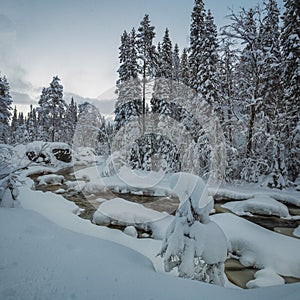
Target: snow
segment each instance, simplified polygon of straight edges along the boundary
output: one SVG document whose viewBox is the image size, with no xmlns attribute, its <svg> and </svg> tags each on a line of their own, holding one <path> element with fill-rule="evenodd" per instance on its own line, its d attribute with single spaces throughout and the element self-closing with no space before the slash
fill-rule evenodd
<svg viewBox="0 0 300 300">
<path fill-rule="evenodd" d="M 282 218 L 291 218 L 287 207 L 283 204 L 266 195 L 261 195 L 256 195 L 252 198 L 247 200 L 233 201 L 227 202 L 221 206 L 227 209 L 238 215 L 245 215 L 252 216 L 252 214 L 271 215 L 278 216 Z"/>
<path fill-rule="evenodd" d="M 38 177 L 37 180 L 39 185 L 60 185 L 64 183 L 64 176 L 62 175 L 50 174 L 46 174 L 48 175 L 43 175 Z"/>
<path fill-rule="evenodd" d="M 137 231 L 134 226 L 127 226 L 124 230 L 123 232 L 128 235 L 132 237 L 136 238 L 138 234 L 137 235 Z"/>
<path fill-rule="evenodd" d="M 155 272 L 150 261 L 140 254 L 128 248 L 112 242 L 67 230 L 47 220 L 39 214 L 30 210 L 20 209 L 6 209 L 0 208 L 0 245 L 2 258 L 0 264 L 0 294 L 0 299 L 55 299 L 59 300 L 70 299 L 131 299 L 164 299 L 168 300 L 199 299 L 200 294 L 202 298 L 213 299 L 237 299 L 241 300 L 252 299 L 296 299 L 300 291 L 300 284 L 296 284 L 250 290 L 228 289 L 163 274 Z"/>
<path fill-rule="evenodd" d="M 293 231 L 293 235 L 300 238 L 300 225 Z"/>
<path fill-rule="evenodd" d="M 278 275 L 271 269 L 266 268 L 258 271 L 254 274 L 255 279 L 250 281 L 246 284 L 247 288 L 251 288 L 264 287 L 271 286 L 280 285 L 284 284 L 284 279 L 280 276 Z"/>
<path fill-rule="evenodd" d="M 101 204 L 97 211 L 94 213 L 93 222 L 97 224 L 101 224 L 108 221 L 111 223 L 122 225 L 132 225 L 145 224 L 163 219 L 169 215 L 166 213 L 161 213 L 145 207 L 140 204 L 127 201 L 121 198 L 115 198 Z"/>
<path fill-rule="evenodd" d="M 2 257 L 0 261 L 0 277 L 0 299 L 21 299 L 46 298 L 65 299 L 75 298 L 82 299 L 97 299 L 100 295 L 107 299 L 121 298 L 126 299 L 144 299 L 145 295 L 154 299 L 186 299 L 198 299 L 200 294 L 203 298 L 232 299 L 295 299 L 300 292 L 300 284 L 295 284 L 247 290 L 223 288 L 183 279 L 163 274 L 163 263 L 161 258 L 157 256 L 161 247 L 161 241 L 147 238 L 148 234 L 143 234 L 144 239 L 133 238 L 135 229 L 131 223 L 124 232 L 94 225 L 89 220 L 81 219 L 76 215 L 81 211 L 76 205 L 57 194 L 31 190 L 32 180 L 24 176 L 41 171 L 54 172 L 56 168 L 48 168 L 37 166 L 30 166 L 29 170 L 25 170 L 18 179 L 25 185 L 20 187 L 19 200 L 23 208 L 12 209 L 0 208 L 0 249 Z M 220 214 L 209 217 L 214 221 L 200 226 L 214 226 L 223 231 L 228 241 L 228 248 L 239 257 L 242 264 L 254 266 L 260 269 L 254 280 L 249 282 L 249 287 L 268 286 L 283 283 L 279 275 L 299 277 L 300 267 L 299 240 L 272 232 L 231 214 Z M 162 239 L 165 235 L 167 228 L 174 218 L 166 214 L 164 218 L 147 223 L 155 238 Z M 137 191 L 136 187 L 131 187 L 115 176 L 104 178 L 102 186 L 111 186 L 127 188 Z M 256 197 L 259 193 L 275 199 L 275 192 L 258 190 L 254 193 L 237 189 L 225 189 L 239 197 L 244 193 Z M 171 193 L 170 176 L 165 176 L 157 185 L 149 188 L 155 193 L 157 190 Z M 75 188 L 82 189 L 87 183 L 81 180 L 79 183 L 66 182 L 69 189 Z M 218 239 L 208 239 L 214 250 L 219 251 Z M 208 252 L 204 254 L 207 260 L 213 261 L 214 257 L 218 256 L 216 252 Z M 101 183 L 102 178 L 90 176 L 92 172 L 87 172 L 94 183 Z M 181 184 L 176 192 L 186 193 L 195 190 L 184 189 Z M 289 193 L 287 198 L 295 202 L 296 194 Z M 134 221 L 134 213 L 140 215 L 140 210 L 135 208 L 130 217 Z M 276 196 L 284 199 L 286 194 L 276 192 Z M 199 200 L 199 193 L 194 193 L 195 201 Z M 99 198 L 99 202 L 105 201 L 101 205 L 111 202 Z M 195 186 L 204 187 L 200 180 Z M 144 220 L 143 209 L 140 216 Z M 109 183 L 110 178 L 115 181 Z M 298 227 L 295 232 L 300 232 Z M 84 173 L 88 170 L 80 170 Z M 201 247 L 197 251 L 202 252 Z"/>
<path fill-rule="evenodd" d="M 289 237 L 266 229 L 235 215 L 227 213 L 212 215 L 211 219 L 218 224 L 225 234 L 230 244 L 230 251 L 234 253 L 238 256 L 241 263 L 245 266 L 251 266 L 260 269 L 268 268 L 273 270 L 277 274 L 285 276 L 291 276 L 300 278 L 300 253 L 298 249 L 300 249 L 300 240 L 295 238 Z"/>
<path fill-rule="evenodd" d="M 100 189 L 105 186 L 106 187 L 117 192 L 129 193 L 142 195 L 143 194 L 151 194 L 157 196 L 164 196 L 171 193 L 169 182 L 170 174 L 165 174 L 158 172 L 153 171 L 149 172 L 138 170 L 132 170 L 125 166 L 121 167 L 120 173 L 110 176 L 102 177 L 101 166 L 96 165 L 75 172 L 75 177 L 80 180 L 84 178 L 90 180 L 90 185 L 99 186 L 99 190 Z"/>
<path fill-rule="evenodd" d="M 33 152 L 36 154 L 42 154 L 47 162 L 48 161 L 51 166 L 58 167 L 62 168 L 73 164 L 73 162 L 67 163 L 57 159 L 53 152 L 55 148 L 56 149 L 63 149 L 71 152 L 70 146 L 68 144 L 59 142 L 49 142 L 35 141 L 25 145 L 21 144 L 16 145 L 14 149 L 15 153 L 14 161 L 19 161 L 21 165 L 24 165 L 30 161 L 26 154 L 26 153 Z M 39 163 L 45 163 L 42 157 L 39 157 L 35 163 L 32 164 Z"/>
</svg>

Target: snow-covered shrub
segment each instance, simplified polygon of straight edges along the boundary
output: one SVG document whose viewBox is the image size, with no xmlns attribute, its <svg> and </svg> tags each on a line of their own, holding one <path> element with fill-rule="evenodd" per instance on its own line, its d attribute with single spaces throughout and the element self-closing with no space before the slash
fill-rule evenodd
<svg viewBox="0 0 300 300">
<path fill-rule="evenodd" d="M 12 175 L 14 174 L 10 174 L 1 181 L 0 182 L 0 207 L 12 208 L 20 206 L 19 205 L 17 198 L 19 194 L 19 193 L 18 189 L 16 185 L 16 180 L 15 176 Z"/>
<path fill-rule="evenodd" d="M 164 262 L 165 270 L 168 272 L 177 266 L 179 275 L 180 276 L 223 286 L 225 282 L 224 271 L 224 265 L 227 255 L 227 240 L 223 232 L 216 223 L 212 222 L 209 217 L 209 213 L 213 207 L 213 198 L 204 194 L 205 190 L 205 183 L 198 177 L 190 174 L 182 173 L 174 174 L 171 186 L 180 199 L 181 204 L 177 211 L 174 219 L 169 226 L 165 237 L 162 244 L 160 255 L 164 257 Z M 174 179 L 179 182 L 174 184 Z"/>
</svg>

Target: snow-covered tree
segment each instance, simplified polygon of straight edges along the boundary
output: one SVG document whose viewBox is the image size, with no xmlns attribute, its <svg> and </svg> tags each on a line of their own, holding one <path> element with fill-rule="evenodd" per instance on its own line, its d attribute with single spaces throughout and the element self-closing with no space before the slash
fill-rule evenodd
<svg viewBox="0 0 300 300">
<path fill-rule="evenodd" d="M 204 100 L 209 103 L 215 107 L 219 106 L 218 105 L 219 97 L 219 86 L 217 72 L 218 56 L 217 47 L 218 49 L 217 36 L 217 29 L 214 23 L 214 19 L 212 15 L 209 9 L 206 16 L 205 15 L 204 24 L 205 28 L 202 45 L 203 44 L 202 52 L 198 54 L 201 58 L 201 67 L 198 72 L 198 76 L 199 84 L 198 91 Z"/>
<path fill-rule="evenodd" d="M 184 173 L 177 173 L 171 177 L 171 187 L 178 196 L 180 201 L 180 205 L 177 211 L 174 219 L 169 226 L 162 244 L 160 255 L 164 257 L 164 270 L 168 272 L 177 267 L 179 276 L 192 279 L 223 286 L 225 282 L 224 265 L 227 255 L 227 240 L 224 234 L 217 224 L 210 220 L 209 213 L 213 207 L 213 198 L 207 195 L 207 191 L 205 191 L 205 184 L 202 179 L 195 175 Z"/>
<path fill-rule="evenodd" d="M 3 77 L 0 76 L 0 142 L 4 143 L 8 143 L 10 130 L 9 129 L 9 121 L 11 116 L 12 104 L 12 100 L 10 94 L 10 89 L 9 84 L 5 76 Z"/>
<path fill-rule="evenodd" d="M 72 141 L 76 127 L 77 123 L 78 112 L 77 111 L 77 105 L 72 96 L 71 101 L 71 102 L 67 107 L 64 119 L 64 124 L 63 137 L 62 141 L 67 143 L 71 145 Z"/>
<path fill-rule="evenodd" d="M 172 43 L 169 36 L 169 30 L 170 29 L 166 28 L 162 43 L 161 44 L 161 69 L 160 76 L 166 78 L 172 78 L 173 55 L 172 48 Z"/>
<path fill-rule="evenodd" d="M 74 136 L 73 141 L 73 145 L 75 149 L 82 147 L 88 147 L 92 148 L 96 151 L 98 147 L 99 140 L 98 138 L 99 134 L 99 130 L 102 125 L 103 119 L 97 108 L 93 105 L 87 102 L 79 105 L 78 108 L 79 112 L 78 115 L 78 119 Z"/>
<path fill-rule="evenodd" d="M 12 144 L 16 144 L 14 143 L 18 142 L 17 134 L 18 124 L 18 115 L 16 105 L 13 110 L 12 121 L 11 120 L 10 132 L 11 134 L 10 139 L 10 143 Z"/>
<path fill-rule="evenodd" d="M 37 138 L 37 115 L 36 110 L 31 104 L 30 106 L 30 110 L 28 114 L 27 120 L 27 124 L 28 138 L 29 142 L 35 141 Z"/>
<path fill-rule="evenodd" d="M 138 71 L 139 69 L 137 59 L 137 51 L 136 36 L 134 28 L 130 35 L 125 31 L 122 36 L 121 39 L 120 53 L 119 57 L 120 61 L 120 66 L 118 70 L 119 78 L 117 84 L 118 99 L 115 105 L 115 129 L 118 130 L 127 122 L 133 119 L 133 117 L 136 121 L 142 112 L 141 95 L 141 90 L 140 81 L 138 77 Z"/>
<path fill-rule="evenodd" d="M 66 107 L 66 103 L 63 99 L 63 87 L 60 83 L 60 79 L 56 75 L 50 84 L 49 88 L 44 88 L 41 96 L 39 102 L 39 107 L 38 111 L 39 115 L 39 132 L 40 138 L 47 141 L 60 141 L 62 128 L 63 123 L 62 122 Z"/>
<path fill-rule="evenodd" d="M 203 1 L 201 0 L 195 0 L 193 9 L 192 14 L 192 20 L 190 30 L 190 45 L 189 52 L 190 74 L 190 80 L 189 84 L 191 88 L 195 90 L 196 92 L 200 92 L 201 90 L 200 74 L 203 67 L 203 60 L 202 53 L 204 53 L 204 40 L 206 31 L 205 24 L 205 18 L 206 14 Z"/>
<path fill-rule="evenodd" d="M 284 103 L 282 103 L 283 111 L 282 119 L 284 123 L 282 129 L 285 133 L 286 139 L 286 149 L 289 154 L 293 153 L 299 156 L 299 152 L 294 147 L 294 133 L 297 127 L 299 121 L 300 101 L 300 43 L 300 36 L 299 32 L 300 24 L 300 6 L 298 0 L 284 0 L 284 5 L 285 9 L 282 17 L 283 21 L 281 36 L 282 62 L 282 67 L 283 71 L 282 76 L 282 81 L 284 92 Z M 288 168 L 291 179 L 294 181 L 299 173 L 299 165 L 296 160 L 289 156 L 288 164 Z"/>
<path fill-rule="evenodd" d="M 146 102 L 146 84 L 148 79 L 153 77 L 156 71 L 155 69 L 157 58 L 157 53 L 154 45 L 153 44 L 153 40 L 155 36 L 155 30 L 154 32 L 155 27 L 151 25 L 149 15 L 146 14 L 140 24 L 138 31 L 137 38 L 138 54 L 138 58 L 140 62 L 142 79 L 142 104 L 143 126 L 143 133 L 145 130 L 145 124 Z"/>
<path fill-rule="evenodd" d="M 187 48 L 184 48 L 181 56 L 180 65 L 180 69 L 179 74 L 180 82 L 182 82 L 185 86 L 189 86 L 190 78 L 190 72 L 188 56 L 188 52 Z"/>
<path fill-rule="evenodd" d="M 178 44 L 175 44 L 173 53 L 172 58 L 172 81 L 178 83 L 180 80 L 180 53 L 179 49 Z"/>
</svg>

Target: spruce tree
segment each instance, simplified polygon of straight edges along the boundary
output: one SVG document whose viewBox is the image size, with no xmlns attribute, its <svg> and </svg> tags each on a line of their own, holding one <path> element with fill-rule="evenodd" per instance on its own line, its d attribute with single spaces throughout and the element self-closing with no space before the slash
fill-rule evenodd
<svg viewBox="0 0 300 300">
<path fill-rule="evenodd" d="M 37 139 L 37 117 L 36 110 L 31 104 L 30 106 L 30 110 L 28 114 L 27 123 L 28 138 L 31 143 Z"/>
<path fill-rule="evenodd" d="M 140 24 L 138 31 L 137 37 L 138 53 L 138 57 L 140 61 L 141 68 L 142 82 L 142 103 L 143 125 L 143 133 L 145 130 L 145 124 L 146 102 L 146 86 L 147 80 L 155 75 L 156 69 L 157 53 L 154 45 L 153 44 L 153 40 L 155 36 L 155 32 L 154 31 L 155 27 L 151 25 L 149 15 L 146 14 Z"/>
<path fill-rule="evenodd" d="M 300 164 L 299 156 L 300 148 L 299 144 L 295 143 L 297 131 L 297 125 L 299 121 L 300 101 L 299 102 L 300 96 L 300 38 L 299 32 L 300 24 L 300 8 L 299 1 L 295 0 L 284 0 L 284 5 L 285 9 L 282 17 L 283 23 L 281 35 L 282 63 L 282 67 L 283 71 L 282 76 L 282 82 L 284 93 L 283 114 L 284 118 L 284 122 L 282 130 L 285 132 L 286 140 L 285 144 L 289 155 L 288 168 L 291 180 L 295 180 L 299 172 Z"/>
<path fill-rule="evenodd" d="M 10 94 L 10 89 L 9 84 L 5 76 L 3 77 L 0 76 L 0 143 L 8 143 L 9 141 L 9 120 L 11 116 L 12 104 L 12 100 Z"/>
<path fill-rule="evenodd" d="M 16 105 L 13 110 L 13 114 L 10 129 L 11 134 L 10 143 L 13 144 L 14 144 L 18 142 L 17 133 L 18 125 L 19 127 L 18 120 L 18 115 Z"/>
<path fill-rule="evenodd" d="M 64 115 L 66 107 L 66 103 L 63 99 L 63 87 L 60 83 L 60 79 L 56 75 L 50 84 L 48 88 L 43 89 L 41 97 L 39 101 L 39 119 L 42 132 L 40 136 L 43 139 L 47 141 L 52 141 L 52 142 L 61 140 L 61 135 L 63 123 L 62 122 Z"/>
<path fill-rule="evenodd" d="M 181 56 L 180 65 L 179 75 L 180 81 L 181 82 L 186 86 L 188 86 L 190 81 L 190 70 L 189 65 L 188 52 L 187 48 L 184 48 Z"/>
<path fill-rule="evenodd" d="M 203 67 L 203 61 L 202 54 L 204 51 L 204 44 L 205 30 L 206 32 L 205 25 L 205 18 L 206 14 L 203 1 L 201 0 L 195 0 L 193 9 L 192 14 L 192 20 L 190 30 L 190 46 L 189 51 L 190 73 L 190 81 L 189 86 L 193 89 L 198 93 L 202 92 L 201 91 L 201 83 L 199 79 L 199 76 Z"/>
<path fill-rule="evenodd" d="M 203 46 L 202 53 L 198 54 L 202 56 L 202 67 L 199 71 L 198 74 L 200 82 L 200 93 L 203 99 L 215 107 L 217 106 L 219 99 L 218 90 L 219 90 L 217 74 L 218 54 L 217 50 L 218 46 L 217 39 L 217 29 L 214 23 L 214 19 L 209 9 L 204 21 L 205 29 L 203 40 Z"/>
<path fill-rule="evenodd" d="M 120 66 L 118 70 L 119 76 L 117 83 L 118 100 L 115 105 L 115 127 L 117 131 L 127 122 L 135 118 L 140 116 L 142 112 L 141 97 L 141 91 L 140 82 L 138 76 L 138 71 L 139 69 L 137 59 L 137 46 L 135 30 L 133 29 L 129 35 L 125 30 L 121 38 L 121 45 L 119 49 L 120 51 L 119 57 L 120 61 Z"/>
<path fill-rule="evenodd" d="M 63 141 L 71 145 L 77 123 L 77 117 L 78 119 L 77 112 L 77 105 L 72 96 L 71 101 L 71 102 L 67 107 L 64 120 L 64 124 Z"/>
</svg>

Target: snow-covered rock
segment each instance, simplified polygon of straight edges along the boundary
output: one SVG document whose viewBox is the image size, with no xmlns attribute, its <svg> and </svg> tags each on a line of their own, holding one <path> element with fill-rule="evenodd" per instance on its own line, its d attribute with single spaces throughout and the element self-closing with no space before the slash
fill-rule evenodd
<svg viewBox="0 0 300 300">
<path fill-rule="evenodd" d="M 93 218 L 93 222 L 99 225 L 110 223 L 122 225 L 139 225 L 147 227 L 147 223 L 149 223 L 160 220 L 167 217 L 169 215 L 166 213 L 161 213 L 145 207 L 140 204 L 127 201 L 121 198 L 117 198 L 110 200 L 103 203 L 94 214 Z"/>
<path fill-rule="evenodd" d="M 234 253 L 238 256 L 241 263 L 245 266 L 251 266 L 260 269 L 268 268 L 273 270 L 276 273 L 283 276 L 291 276 L 300 278 L 300 240 L 295 238 L 283 235 L 264 228 L 233 214 L 227 213 L 212 215 L 211 219 L 219 225 L 225 234 L 230 245 L 230 251 Z"/>
<path fill-rule="evenodd" d="M 128 235 L 132 237 L 136 238 L 138 234 L 136 229 L 135 227 L 131 225 L 132 226 L 127 226 L 124 230 L 123 232 Z"/>
<path fill-rule="evenodd" d="M 50 174 L 46 174 L 48 175 L 43 175 L 38 177 L 37 180 L 39 185 L 60 185 L 64 183 L 64 176 L 62 175 Z"/>
<path fill-rule="evenodd" d="M 266 195 L 255 195 L 254 198 L 244 200 L 227 202 L 221 206 L 227 209 L 238 215 L 247 215 L 252 216 L 252 214 L 268 215 L 272 215 L 277 216 L 284 218 L 291 218 L 288 209 L 285 205 Z"/>
<path fill-rule="evenodd" d="M 284 279 L 276 273 L 271 269 L 266 268 L 258 271 L 254 274 L 255 279 L 250 281 L 246 284 L 246 287 L 250 289 L 251 288 L 266 287 L 270 286 L 281 285 L 285 283 Z"/>
<path fill-rule="evenodd" d="M 293 235 L 300 238 L 300 225 L 293 231 Z"/>
</svg>

